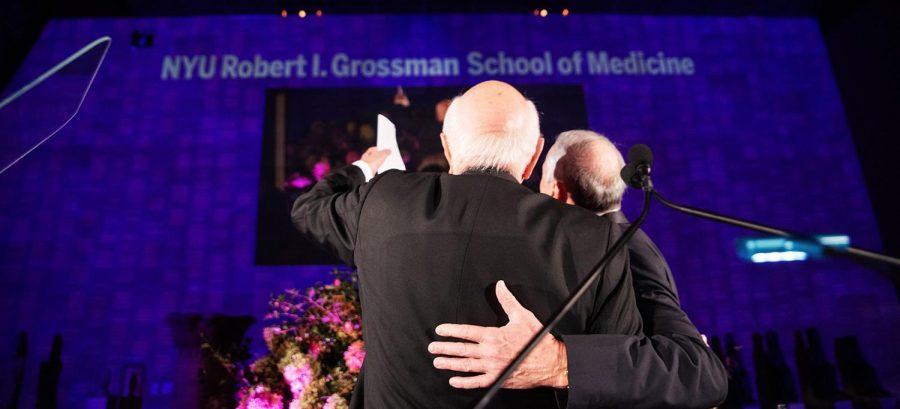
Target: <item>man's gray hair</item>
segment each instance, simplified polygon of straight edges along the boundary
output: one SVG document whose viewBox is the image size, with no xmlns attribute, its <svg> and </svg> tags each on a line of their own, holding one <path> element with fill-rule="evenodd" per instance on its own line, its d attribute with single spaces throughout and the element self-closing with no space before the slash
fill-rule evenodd
<svg viewBox="0 0 900 409">
<path fill-rule="evenodd" d="M 578 143 L 593 140 L 604 137 L 594 132 L 586 130 L 571 130 L 559 134 L 554 143 L 549 149 L 545 157 L 542 167 L 542 177 L 545 181 L 550 183 L 555 182 L 556 179 L 554 175 L 559 159 L 566 155 L 567 149 L 571 146 Z"/>
<path fill-rule="evenodd" d="M 576 205 L 598 213 L 619 210 L 626 185 L 620 176 L 620 172 L 625 163 L 621 153 L 608 138 L 589 130 L 575 130 L 561 133 L 551 151 L 559 145 L 560 155 L 555 158 L 556 163 L 552 171 L 553 178 L 563 183 Z"/>
<path fill-rule="evenodd" d="M 462 169 L 494 169 L 507 171 L 514 174 L 521 174 L 533 155 L 537 141 L 540 137 L 539 113 L 531 100 L 527 101 L 527 108 L 510 116 L 501 130 L 489 135 L 479 133 L 466 118 L 460 118 L 455 98 L 446 111 L 443 130 L 453 154 L 452 161 Z"/>
</svg>

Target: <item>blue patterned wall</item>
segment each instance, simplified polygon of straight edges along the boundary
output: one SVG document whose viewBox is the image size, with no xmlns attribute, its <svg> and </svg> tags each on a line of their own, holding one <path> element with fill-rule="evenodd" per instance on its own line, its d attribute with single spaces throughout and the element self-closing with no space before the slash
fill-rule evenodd
<svg viewBox="0 0 900 409">
<path fill-rule="evenodd" d="M 62 407 L 83 407 L 86 397 L 98 394 L 106 369 L 136 362 L 148 366 L 149 408 L 171 406 L 175 350 L 165 318 L 171 312 L 247 314 L 261 318 L 269 295 L 287 287 L 303 287 L 328 278 L 327 267 L 256 267 L 253 262 L 266 88 L 278 87 L 337 86 L 466 86 L 491 77 L 468 75 L 466 55 L 475 50 L 485 55 L 538 56 L 549 50 L 555 58 L 590 51 L 623 57 L 631 51 L 691 58 L 693 75 L 522 75 L 497 77 L 518 84 L 582 84 L 590 125 L 626 147 L 643 141 L 655 149 L 655 186 L 674 200 L 801 231 L 849 233 L 857 246 L 880 248 L 873 214 L 816 21 L 804 19 L 583 16 L 540 18 L 528 16 L 327 16 L 320 18 L 245 17 L 63 20 L 50 22 L 13 84 L 21 84 L 97 37 L 111 35 L 113 46 L 80 113 L 64 131 L 0 177 L 0 315 L 6 335 L 0 342 L 3 360 L 12 355 L 15 332 L 28 331 L 31 343 L 24 407 L 33 402 L 38 363 L 47 356 L 53 334 L 62 333 L 65 339 L 61 393 Z M 857 335 L 889 390 L 900 394 L 900 344 L 900 309 L 889 282 L 873 272 L 836 260 L 789 264 L 750 265 L 736 259 L 733 241 L 742 231 L 698 220 L 655 206 L 645 228 L 670 260 L 685 308 L 702 332 L 712 335 L 732 332 L 749 348 L 751 331 L 778 330 L 784 350 L 792 350 L 792 330 L 815 326 L 821 329 L 828 351 L 834 336 Z M 311 78 L 225 79 L 161 79 L 166 56 L 232 55 L 242 58 L 289 59 L 318 53 L 326 65 L 337 52 L 354 58 L 443 57 L 460 59 L 459 76 L 391 78 Z M 133 30 L 155 35 L 150 49 L 129 46 Z M 631 193 L 628 208 L 634 210 L 638 196 Z M 258 342 L 259 325 L 250 330 Z"/>
</svg>

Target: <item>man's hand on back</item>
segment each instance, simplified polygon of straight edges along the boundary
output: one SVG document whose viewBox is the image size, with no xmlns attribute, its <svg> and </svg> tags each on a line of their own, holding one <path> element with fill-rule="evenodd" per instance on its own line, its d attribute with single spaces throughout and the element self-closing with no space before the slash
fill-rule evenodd
<svg viewBox="0 0 900 409">
<path fill-rule="evenodd" d="M 457 376 L 450 379 L 451 386 L 464 389 L 485 388 L 498 378 L 501 372 L 524 347 L 527 342 L 541 329 L 542 325 L 532 312 L 521 306 L 502 280 L 496 284 L 496 295 L 510 322 L 501 328 L 456 324 L 441 324 L 435 329 L 438 335 L 466 340 L 472 342 L 432 342 L 428 348 L 429 352 L 438 356 L 432 361 L 435 368 L 462 372 L 481 373 L 473 376 Z M 527 389 L 546 386 L 557 388 L 564 388 L 568 386 L 566 349 L 563 343 L 548 334 L 504 383 L 503 387 L 511 389 Z"/>
</svg>

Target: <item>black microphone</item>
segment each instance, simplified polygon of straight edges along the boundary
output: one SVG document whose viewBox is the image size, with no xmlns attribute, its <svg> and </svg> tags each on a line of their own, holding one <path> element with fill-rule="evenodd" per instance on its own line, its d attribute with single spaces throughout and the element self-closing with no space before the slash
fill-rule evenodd
<svg viewBox="0 0 900 409">
<path fill-rule="evenodd" d="M 648 146 L 643 144 L 637 144 L 630 148 L 628 154 L 628 164 L 621 170 L 620 175 L 627 185 L 631 187 L 645 190 L 652 187 L 649 176 L 650 176 L 653 157 L 652 152 Z"/>
</svg>

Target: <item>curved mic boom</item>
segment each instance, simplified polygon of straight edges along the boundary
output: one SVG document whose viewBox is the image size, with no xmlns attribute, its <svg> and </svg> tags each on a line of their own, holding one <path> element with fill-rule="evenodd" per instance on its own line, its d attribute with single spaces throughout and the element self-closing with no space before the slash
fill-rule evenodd
<svg viewBox="0 0 900 409">
<path fill-rule="evenodd" d="M 840 247 L 829 245 L 824 245 L 809 237 L 813 236 L 792 233 L 784 230 L 696 208 L 676 204 L 661 196 L 654 188 L 650 178 L 650 174 L 653 156 L 651 151 L 647 145 L 639 144 L 629 149 L 628 156 L 629 163 L 621 170 L 620 175 L 628 186 L 644 190 L 645 193 L 650 193 L 663 204 L 680 212 L 714 221 L 781 237 L 786 237 L 821 248 L 825 254 L 842 256 L 858 262 L 874 261 L 900 268 L 900 259 L 854 247 Z"/>
</svg>

